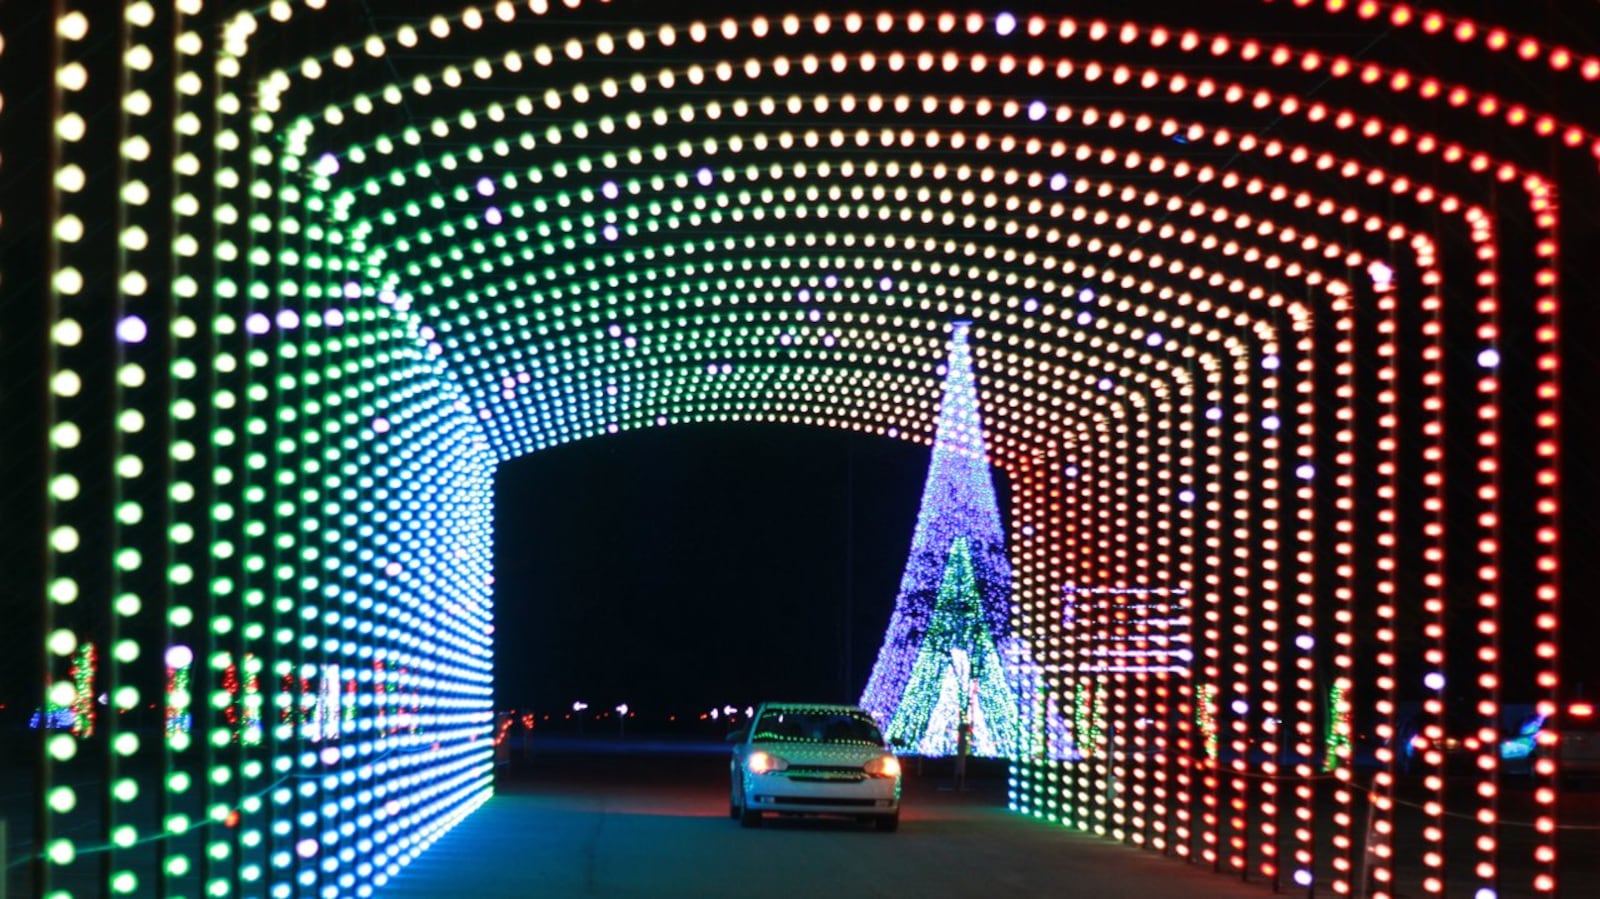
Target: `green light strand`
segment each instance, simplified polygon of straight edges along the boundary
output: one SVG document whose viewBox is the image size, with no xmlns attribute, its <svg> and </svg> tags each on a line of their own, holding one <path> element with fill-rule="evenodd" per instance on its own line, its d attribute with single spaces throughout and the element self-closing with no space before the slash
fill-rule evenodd
<svg viewBox="0 0 1600 899">
<path fill-rule="evenodd" d="M 97 660 L 94 644 L 86 641 L 77 648 L 70 671 L 74 686 L 73 718 L 72 733 L 80 738 L 93 735 L 95 723 L 95 697 L 94 682 Z"/>
<path fill-rule="evenodd" d="M 1346 697 L 1346 691 L 1342 684 L 1336 683 L 1329 688 L 1328 699 L 1329 716 L 1325 738 L 1326 751 L 1322 766 L 1323 773 L 1331 772 L 1342 766 L 1350 753 L 1351 742 L 1350 738 L 1352 709 Z"/>
<path fill-rule="evenodd" d="M 1219 758 L 1219 731 L 1217 721 L 1217 686 L 1210 684 L 1203 684 L 1200 689 L 1199 701 L 1196 708 L 1196 726 L 1202 737 L 1205 757 L 1214 762 Z"/>
</svg>

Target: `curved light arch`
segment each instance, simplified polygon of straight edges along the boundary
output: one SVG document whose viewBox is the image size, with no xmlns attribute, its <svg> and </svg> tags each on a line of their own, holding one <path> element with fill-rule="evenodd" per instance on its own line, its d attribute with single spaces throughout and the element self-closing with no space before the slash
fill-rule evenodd
<svg viewBox="0 0 1600 899">
<path fill-rule="evenodd" d="M 647 252 L 646 254 L 648 254 Z"/>
<path fill-rule="evenodd" d="M 1349 178 L 1349 174 L 1347 174 L 1347 178 Z M 1370 221 L 1370 219 L 1367 220 Z"/>
<path fill-rule="evenodd" d="M 732 259 L 773 254 L 804 274 L 856 257 L 946 255 L 963 261 L 881 298 L 869 264 L 825 301 L 865 347 L 818 347 L 805 375 L 779 392 L 736 369 L 723 385 L 688 376 L 710 357 L 689 340 L 627 371 L 688 419 L 792 420 L 926 440 L 944 316 L 972 316 L 995 456 L 1018 486 L 1013 517 L 1017 623 L 1067 666 L 1104 631 L 1058 631 L 1063 585 L 1159 586 L 1174 576 L 1197 584 L 1198 676 L 1283 719 L 1303 757 L 1317 750 L 1317 669 L 1357 686 L 1350 650 L 1362 621 L 1404 615 L 1425 625 L 1428 664 L 1445 667 L 1445 553 L 1475 562 L 1476 577 L 1450 574 L 1491 601 L 1456 613 L 1483 635 L 1451 649 L 1452 667 L 1490 707 L 1501 701 L 1496 662 L 1471 658 L 1512 648 L 1495 630 L 1504 615 L 1534 619 L 1544 702 L 1560 700 L 1557 290 L 1561 220 L 1547 163 L 1495 143 L 1500 132 L 1531 132 L 1549 146 L 1580 150 L 1593 134 L 1563 109 L 1540 113 L 1443 74 L 1433 82 L 1380 60 L 1344 66 L 1310 47 L 1265 47 L 1209 27 L 1156 29 L 1134 23 L 949 12 L 871 14 L 744 19 L 613 34 L 611 58 L 659 52 L 676 86 L 693 79 L 672 54 L 765 29 L 762 47 L 823 46 L 862 30 L 911 45 L 904 72 L 941 71 L 961 87 L 872 108 L 821 92 L 831 115 L 892 124 L 859 146 L 815 128 L 765 138 L 767 156 L 940 153 L 1031 161 L 1014 186 L 973 177 L 975 202 L 1045 199 L 1049 158 L 1097 173 L 1072 189 L 1085 218 L 1062 228 L 1077 240 L 1018 269 L 1102 291 L 1104 329 L 1089 347 L 1063 318 L 1043 327 L 1019 309 L 1032 291 L 984 256 L 1057 241 L 954 215 L 912 229 L 962 227 L 962 239 L 889 248 L 865 242 L 877 219 L 830 197 L 827 216 L 764 218 L 759 226 L 836 232 L 761 249 L 700 243 L 688 212 L 670 262 L 620 259 L 605 270 L 659 273 L 655 291 L 706 300 L 708 346 L 736 342 L 761 271 L 718 269 Z M 114 126 L 88 119 L 77 70 L 64 68 L 54 83 L 62 176 L 52 188 L 51 324 L 50 599 L 53 647 L 101 630 L 73 603 L 100 592 L 80 535 L 113 520 L 113 681 L 135 688 L 138 642 L 116 637 L 161 621 L 204 647 L 202 684 L 236 661 L 291 678 L 369 648 L 345 630 L 381 626 L 406 635 L 387 649 L 408 671 L 364 670 L 357 694 L 377 704 L 422 687 L 421 667 L 438 657 L 458 683 L 435 696 L 443 779 L 410 794 L 428 770 L 389 733 L 333 763 L 302 750 L 292 727 L 262 748 L 167 743 L 158 752 L 169 770 L 201 774 L 202 789 L 162 795 L 162 806 L 192 820 L 233 807 L 244 817 L 238 840 L 176 827 L 165 878 L 187 883 L 221 850 L 248 860 L 217 888 L 250 893 L 272 873 L 293 872 L 290 894 L 382 883 L 483 796 L 471 742 L 482 726 L 471 672 L 486 613 L 484 475 L 506 453 L 485 376 L 504 377 L 542 347 L 517 331 L 516 316 L 597 288 L 641 322 L 660 312 L 579 270 L 466 303 L 459 272 L 431 295 L 407 293 L 421 278 L 386 271 L 399 232 L 442 231 L 450 202 L 411 215 L 389 196 L 415 190 L 416 169 L 342 197 L 308 174 L 323 150 L 376 129 L 386 96 L 312 98 L 337 70 L 354 85 L 410 50 L 451 54 L 459 36 L 537 20 L 553 35 L 593 35 L 608 4 L 491 3 L 374 38 L 329 14 L 333 0 L 278 1 L 235 17 L 225 3 L 182 0 L 170 5 L 129 3 L 118 49 L 130 98 Z M 1266 737 L 1242 712 L 1224 721 L 1233 758 L 1217 765 L 1195 756 L 1194 689 L 1142 676 L 1115 682 L 1117 703 L 1154 709 L 1164 729 L 1083 765 L 1017 760 L 1017 809 L 1272 881 L 1353 891 L 1360 804 L 1347 768 L 1335 773 L 1334 840 L 1306 827 L 1320 800 L 1305 763 L 1253 766 L 1242 756 Z M 82 385 L 95 366 L 76 298 L 101 289 L 118 300 L 112 500 L 84 495 L 74 473 L 93 469 L 81 436 L 97 414 Z M 1399 4 L 1326 0 L 1324 9 L 1455 39 L 1596 80 L 1600 65 L 1540 41 Z M 983 97 L 997 84 L 1089 81 L 1117 97 L 1037 126 L 1093 133 L 1098 144 L 1030 141 L 1028 98 Z M 1534 611 L 1503 605 L 1500 521 L 1526 506 L 1538 524 Z M 1474 149 L 1387 125 L 1386 91 L 1490 124 Z M 1502 326 L 1501 254 L 1532 255 L 1537 327 L 1528 342 Z M 81 136 L 116 132 L 128 189 L 113 199 L 71 175 L 97 152 Z M 1486 371 L 1531 345 L 1535 373 L 1506 381 L 1445 357 L 1446 333 L 1470 303 L 1469 343 Z M 1496 799 L 1485 794 L 1459 809 L 1481 821 L 1469 885 L 1498 885 Z M 547 331 L 601 369 L 622 360 L 587 310 Z M 1395 628 L 1377 629 L 1375 676 L 1358 684 L 1393 734 Z M 446 319 L 473 316 L 448 334 L 474 335 L 508 360 L 471 376 L 439 346 Z M 1086 46 L 1070 70 L 966 46 L 1010 35 L 1049 47 Z M 1248 85 L 1176 81 L 1147 66 L 1152 55 L 1180 69 L 1210 57 L 1244 64 Z M 817 184 L 816 162 L 746 177 L 719 165 L 709 187 L 739 209 L 738 189 L 756 181 Z M 603 432 L 610 406 L 574 394 L 540 434 Z M 1356 100 L 1296 105 L 1288 70 L 1329 72 Z M 545 274 L 536 258 L 503 260 L 488 246 L 461 259 L 476 280 Z M 344 856 L 358 836 L 327 829 L 347 804 L 392 842 L 368 857 Z M 508 126 L 460 108 L 417 131 L 415 144 Z M 1503 388 L 1535 393 L 1534 438 L 1510 448 Z M 602 39 L 516 57 L 546 83 Z M 249 87 L 244 72 L 277 41 L 315 51 Z M 468 58 L 431 79 L 430 103 L 494 68 Z M 1423 892 L 1445 890 L 1444 837 L 1424 835 Z M 688 167 L 727 157 L 719 145 L 663 143 L 660 157 Z M 1377 829 L 1396 826 L 1394 779 L 1380 771 L 1370 800 Z M 840 51 L 787 57 L 794 78 L 860 62 Z M 46 827 L 71 833 L 73 794 L 52 780 Z M 544 173 L 552 190 L 615 167 L 577 159 Z M 1443 426 L 1453 409 L 1484 423 L 1447 458 Z M 1555 839 L 1538 842 L 1534 890 L 1556 891 Z M 1447 478 L 1475 503 L 1464 528 L 1442 517 Z M 1194 122 L 1140 112 L 1149 100 L 1198 99 Z M 1424 478 L 1422 523 L 1405 524 L 1401 487 L 1416 472 Z M 1525 499 L 1502 471 L 1521 448 L 1537 458 Z M 603 387 L 606 378 L 575 361 L 548 389 Z M 176 52 L 169 77 L 138 64 L 171 31 Z M 1243 110 L 1274 110 L 1282 136 L 1241 132 Z M 728 61 L 737 93 L 769 79 L 779 57 L 767 53 L 755 78 Z M 1380 895 L 1406 868 L 1380 853 L 1368 870 Z M 448 596 L 445 630 L 424 635 L 419 611 Z M 599 221 L 553 230 L 554 240 L 603 240 Z M 336 772 L 307 794 L 282 785 L 322 766 Z M 97 210 L 115 211 L 116 235 L 85 233 Z M 1131 344 L 1157 325 L 1171 336 L 1155 354 Z M 171 472 L 165 501 L 145 498 L 152 471 Z M 74 869 L 72 839 L 51 843 L 52 865 Z M 1556 824 L 1553 789 L 1534 816 L 1546 835 Z M 654 69 L 638 100 L 674 95 Z M 409 142 L 403 128 L 360 151 L 381 170 L 381 140 Z M 1179 470 L 1135 473 L 1165 448 Z M 1418 614 L 1403 569 L 1425 571 Z M 170 311 L 152 287 L 175 265 Z M 1200 334 L 1160 320 L 1175 302 Z M 1189 151 L 1151 150 L 1156 136 L 1188 140 Z M 411 548 L 436 526 L 452 546 Z M 1231 154 L 1227 165 L 1185 160 L 1188 152 Z M 1447 795 L 1438 787 L 1431 818 L 1443 831 Z M 569 130 L 559 154 L 584 153 L 582 136 Z M 62 21 L 60 46 L 78 47 L 77 24 Z M 1269 811 L 1259 826 L 1243 814 L 1251 802 Z M 81 769 L 58 755 L 51 774 Z M 597 202 L 576 192 L 573 216 Z"/>
<path fill-rule="evenodd" d="M 438 131 L 436 127 L 435 129 L 435 133 L 438 133 Z"/>
</svg>

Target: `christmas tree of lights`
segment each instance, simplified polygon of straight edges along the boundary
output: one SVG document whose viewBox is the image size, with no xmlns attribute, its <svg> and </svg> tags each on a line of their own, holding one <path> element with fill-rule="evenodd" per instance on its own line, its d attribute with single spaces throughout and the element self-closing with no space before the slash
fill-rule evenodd
<svg viewBox="0 0 1600 899">
<path fill-rule="evenodd" d="M 958 536 L 952 544 L 938 596 L 929 618 L 929 625 L 901 702 L 887 730 L 890 741 L 913 746 L 924 756 L 942 756 L 958 752 L 962 727 L 968 728 L 970 753 L 985 756 L 1003 755 L 1019 730 L 1018 698 L 1004 675 L 1005 668 L 983 614 L 966 539 Z"/>
<path fill-rule="evenodd" d="M 959 686 L 964 669 L 968 680 L 976 679 L 979 715 L 989 714 L 984 755 L 1018 756 L 1024 747 L 1017 704 L 1030 663 L 1023 643 L 1010 635 L 1008 608 L 1012 576 L 985 446 L 968 338 L 969 321 L 954 324 L 934 445 L 911 549 L 888 630 L 860 704 L 888 724 L 894 737 L 931 755 L 953 752 L 957 746 L 937 733 L 952 724 L 951 711 L 974 706 L 951 698 L 941 706 L 941 695 Z M 970 598 L 952 598 L 946 608 L 960 608 L 969 621 L 945 621 L 950 616 L 936 613 L 951 568 L 965 568 L 971 581 Z M 982 630 L 985 640 L 945 645 L 940 656 L 940 642 L 974 628 Z M 997 717 L 984 706 L 984 697 L 1009 697 L 1010 711 Z M 988 645 L 995 659 L 973 657 L 981 641 Z M 919 734 L 909 731 L 912 720 L 932 727 Z"/>
</svg>

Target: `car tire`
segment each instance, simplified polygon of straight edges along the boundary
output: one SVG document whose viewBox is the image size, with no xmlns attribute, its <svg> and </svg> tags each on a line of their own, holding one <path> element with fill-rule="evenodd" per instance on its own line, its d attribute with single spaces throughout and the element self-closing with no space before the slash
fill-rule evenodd
<svg viewBox="0 0 1600 899">
<path fill-rule="evenodd" d="M 754 810 L 747 807 L 740 810 L 739 819 L 741 827 L 746 828 L 759 828 L 762 824 L 762 813 L 758 810 Z"/>
<path fill-rule="evenodd" d="M 739 780 L 739 773 L 731 773 L 728 777 L 728 817 L 737 821 L 744 808 L 740 794 L 744 786 Z"/>
<path fill-rule="evenodd" d="M 897 831 L 899 824 L 899 815 L 897 811 L 895 814 L 876 817 L 874 824 L 877 831 L 887 833 Z"/>
</svg>

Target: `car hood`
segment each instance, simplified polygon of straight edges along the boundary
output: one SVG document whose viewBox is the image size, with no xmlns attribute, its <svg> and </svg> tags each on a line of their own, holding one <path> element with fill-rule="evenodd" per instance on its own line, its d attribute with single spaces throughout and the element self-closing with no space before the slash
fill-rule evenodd
<svg viewBox="0 0 1600 899">
<path fill-rule="evenodd" d="M 890 753 L 887 749 L 868 745 L 799 743 L 778 741 L 759 741 L 751 744 L 751 749 L 764 751 L 783 758 L 791 765 L 860 766 L 873 759 Z"/>
</svg>

